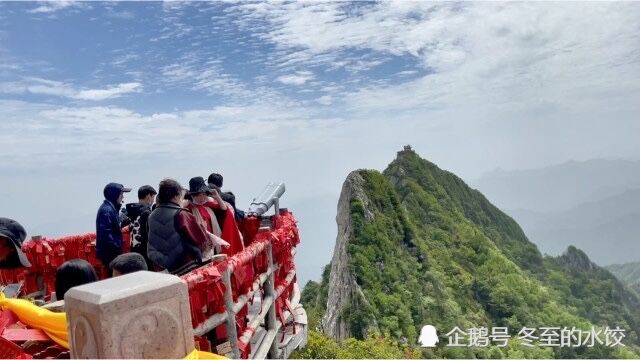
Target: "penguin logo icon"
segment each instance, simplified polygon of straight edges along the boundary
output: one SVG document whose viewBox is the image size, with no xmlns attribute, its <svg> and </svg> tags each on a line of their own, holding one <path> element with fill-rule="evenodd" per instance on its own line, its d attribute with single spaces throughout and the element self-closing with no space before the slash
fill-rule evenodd
<svg viewBox="0 0 640 360">
<path fill-rule="evenodd" d="M 436 345 L 439 341 L 437 334 L 436 328 L 431 325 L 426 325 L 422 327 L 418 341 L 421 347 L 436 347 Z"/>
</svg>

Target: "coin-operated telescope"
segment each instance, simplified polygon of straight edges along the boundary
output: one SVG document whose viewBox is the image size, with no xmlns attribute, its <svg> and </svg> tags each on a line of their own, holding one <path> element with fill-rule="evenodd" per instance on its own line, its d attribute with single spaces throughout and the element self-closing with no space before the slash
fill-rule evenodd
<svg viewBox="0 0 640 360">
<path fill-rule="evenodd" d="M 282 183 L 269 183 L 260 194 L 255 198 L 253 200 L 247 212 L 250 214 L 254 214 L 260 216 L 267 212 L 272 206 L 275 206 L 275 213 L 278 214 L 279 212 L 279 198 L 284 194 L 285 190 L 285 184 L 281 182 Z"/>
</svg>

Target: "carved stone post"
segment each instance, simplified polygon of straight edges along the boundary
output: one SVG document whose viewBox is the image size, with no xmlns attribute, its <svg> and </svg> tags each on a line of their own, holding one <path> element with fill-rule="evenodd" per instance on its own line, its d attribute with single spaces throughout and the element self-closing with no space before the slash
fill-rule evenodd
<svg viewBox="0 0 640 360">
<path fill-rule="evenodd" d="M 142 271 L 77 287 L 68 291 L 65 297 L 65 305 L 72 358 L 182 358 L 194 350 L 194 342 L 187 287 L 177 276 L 159 273 Z"/>
</svg>

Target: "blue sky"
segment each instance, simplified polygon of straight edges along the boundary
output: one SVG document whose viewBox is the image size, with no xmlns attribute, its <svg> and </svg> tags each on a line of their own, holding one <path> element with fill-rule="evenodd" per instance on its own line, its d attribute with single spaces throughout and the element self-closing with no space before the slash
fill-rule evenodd
<svg viewBox="0 0 640 360">
<path fill-rule="evenodd" d="M 0 214 L 21 220 L 30 232 L 51 235 L 92 230 L 93 218 L 103 184 L 114 179 L 135 187 L 171 176 L 185 183 L 190 177 L 220 171 L 245 205 L 265 182 L 281 180 L 287 183 L 286 205 L 297 211 L 304 237 L 299 254 L 302 277 L 316 277 L 329 258 L 335 239 L 335 208 L 342 183 L 349 171 L 359 168 L 384 169 L 401 146 L 410 142 L 422 156 L 470 180 L 494 168 L 513 169 L 538 167 L 574 159 L 611 158 L 640 159 L 637 135 L 640 131 L 640 5 L 635 3 L 556 3 L 306 2 L 302 3 L 226 2 L 58 2 L 0 3 L 0 191 Z"/>
<path fill-rule="evenodd" d="M 270 22 L 260 19 L 253 19 L 251 3 L 237 4 L 196 2 L 190 3 L 68 3 L 65 7 L 48 4 L 26 3 L 3 3 L 3 46 L 8 65 L 14 65 L 4 74 L 6 79 L 26 86 L 26 90 L 4 91 L 8 98 L 48 102 L 64 105 L 75 99 L 74 104 L 104 104 L 124 106 L 145 115 L 163 112 L 228 104 L 246 104 L 252 102 L 257 94 L 266 98 L 278 98 L 282 101 L 315 101 L 319 105 L 327 105 L 335 87 L 345 90 L 353 90 L 365 83 L 376 81 L 386 84 L 409 80 L 425 73 L 428 69 L 415 70 L 416 61 L 412 56 L 403 54 L 391 55 L 362 49 L 338 50 L 336 54 L 305 54 L 306 50 L 297 45 L 285 50 L 277 43 L 267 40 Z M 344 4 L 337 6 L 347 12 L 356 11 L 365 4 Z"/>
</svg>

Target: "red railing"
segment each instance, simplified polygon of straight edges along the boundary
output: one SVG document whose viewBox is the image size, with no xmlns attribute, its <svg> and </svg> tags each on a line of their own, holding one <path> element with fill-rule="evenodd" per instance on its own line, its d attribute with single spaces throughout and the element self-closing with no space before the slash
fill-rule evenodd
<svg viewBox="0 0 640 360">
<path fill-rule="evenodd" d="M 300 240 L 294 215 L 287 211 L 281 211 L 278 215 L 272 217 L 269 226 L 256 229 L 245 229 L 245 234 L 254 234 L 245 250 L 219 263 L 213 263 L 195 270 L 181 277 L 188 285 L 192 319 L 195 335 L 199 337 L 200 343 L 205 343 L 204 336 L 215 330 L 216 349 L 209 349 L 235 357 L 247 358 L 251 352 L 250 340 L 262 320 L 265 319 L 267 334 L 256 354 L 268 352 L 271 348 L 279 328 L 285 324 L 284 312 L 288 310 L 287 305 L 292 293 L 295 280 L 295 267 L 293 259 L 293 250 Z M 260 294 L 262 312 L 247 320 L 248 304 L 256 293 Z M 270 353 L 274 358 L 276 353 Z"/>
<path fill-rule="evenodd" d="M 254 355 L 274 357 L 278 354 L 274 339 L 280 327 L 285 326 L 286 313 L 291 311 L 288 306 L 295 282 L 295 270 L 293 250 L 299 242 L 296 220 L 292 213 L 284 209 L 274 216 L 259 218 L 251 215 L 243 223 L 242 230 L 246 247 L 243 251 L 227 259 L 195 269 L 181 277 L 188 287 L 192 320 L 196 342 L 201 350 L 214 351 L 238 358 L 247 358 L 251 352 L 250 339 L 264 318 L 267 334 Z M 95 233 L 51 239 L 34 239 L 24 243 L 23 249 L 32 264 L 31 268 L 0 270 L 0 283 L 5 284 L 23 282 L 22 294 L 27 295 L 41 292 L 48 301 L 55 288 L 55 270 L 66 261 L 77 258 L 84 259 L 92 264 L 101 278 L 107 277 L 107 270 L 95 254 Z M 248 320 L 248 305 L 256 293 L 260 295 L 262 310 Z M 129 239 L 129 233 L 126 227 L 123 231 L 123 239 Z M 130 241 L 124 241 L 124 251 L 129 251 Z"/>
<path fill-rule="evenodd" d="M 69 236 L 53 239 L 42 238 L 29 240 L 23 244 L 23 250 L 32 264 L 31 268 L 8 269 L 0 269 L 0 283 L 5 284 L 23 282 L 22 294 L 26 295 L 35 294 L 41 291 L 47 302 L 55 288 L 55 275 L 57 268 L 66 261 L 73 259 L 83 259 L 92 264 L 101 279 L 107 277 L 107 269 L 96 256 L 95 244 L 96 236 L 95 233 Z M 129 232 L 126 227 L 123 231 L 123 239 L 129 239 Z M 124 240 L 123 251 L 129 251 L 129 242 Z"/>
</svg>

